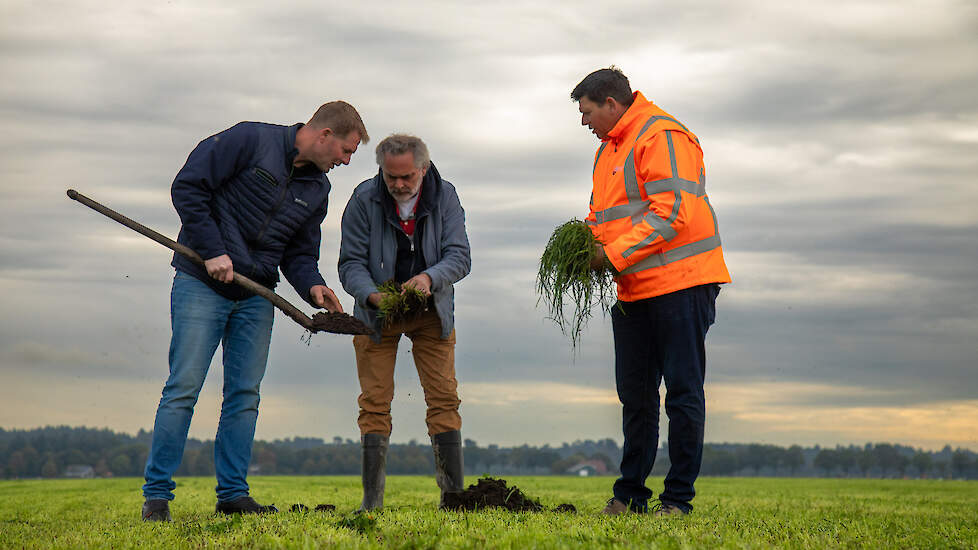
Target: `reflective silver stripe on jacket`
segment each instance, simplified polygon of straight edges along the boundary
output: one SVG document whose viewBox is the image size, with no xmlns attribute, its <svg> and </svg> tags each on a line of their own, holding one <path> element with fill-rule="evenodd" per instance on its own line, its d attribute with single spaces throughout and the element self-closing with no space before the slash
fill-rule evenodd
<svg viewBox="0 0 978 550">
<path fill-rule="evenodd" d="M 596 222 L 586 221 L 589 226 L 631 217 L 633 225 L 644 219 L 655 228 L 662 226 L 649 220 L 647 212 L 651 203 L 650 199 L 642 199 L 640 194 L 637 173 L 634 161 L 634 145 L 627 156 L 623 169 L 623 173 L 628 201 L 626 204 L 616 206 L 594 213 Z M 705 185 L 699 185 L 695 182 L 677 177 L 676 161 L 671 131 L 666 130 L 672 172 L 673 177 L 644 183 L 647 195 L 669 191 L 674 191 L 677 203 L 681 201 L 680 191 L 685 191 L 698 197 L 705 196 Z M 688 132 L 687 128 L 678 121 L 670 117 L 656 115 L 649 118 L 645 123 L 636 137 L 635 142 L 658 120 L 666 120 L 674 122 Z M 596 155 L 594 171 L 601 154 L 608 142 L 604 142 Z M 677 214 L 679 205 L 674 204 L 673 213 Z M 666 240 L 675 237 L 675 231 L 669 228 L 672 233 Z M 673 214 L 666 225 L 670 225 L 675 218 Z M 590 203 L 593 205 L 593 192 Z M 705 183 L 701 172 L 701 181 Z M 656 216 L 657 220 L 665 221 Z"/>
<path fill-rule="evenodd" d="M 637 243 L 625 250 L 621 255 L 626 258 L 642 248 L 651 244 L 661 235 L 666 242 L 677 236 L 677 232 L 670 225 L 676 220 L 682 201 L 680 189 L 673 189 L 674 199 L 672 210 L 668 219 L 663 219 L 650 210 L 641 219 L 654 228 L 653 232 Z M 666 130 L 667 146 L 670 159 L 671 179 L 678 179 L 678 170 L 671 130 Z M 636 178 L 633 172 L 632 179 Z"/>
<path fill-rule="evenodd" d="M 600 157 L 608 142 L 606 141 L 604 142 L 603 142 L 598 151 L 595 157 L 594 168 L 593 166 L 592 173 L 592 177 L 596 170 L 596 166 Z"/>
<path fill-rule="evenodd" d="M 619 275 L 626 275 L 645 270 L 659 267 L 703 253 L 711 251 L 721 246 L 716 215 L 707 197 L 703 197 L 714 221 L 714 235 L 710 237 L 681 246 L 674 249 L 651 255 L 621 271 Z"/>
</svg>

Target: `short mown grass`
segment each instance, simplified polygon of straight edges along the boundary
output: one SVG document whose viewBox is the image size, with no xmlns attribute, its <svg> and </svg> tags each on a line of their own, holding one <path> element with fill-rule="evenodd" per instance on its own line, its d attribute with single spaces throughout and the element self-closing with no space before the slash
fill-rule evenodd
<svg viewBox="0 0 978 550">
<path fill-rule="evenodd" d="M 608 518 L 598 514 L 609 494 L 613 478 L 511 477 L 506 479 L 549 508 L 568 501 L 578 507 L 578 513 L 438 512 L 437 491 L 433 477 L 389 476 L 384 511 L 365 521 L 351 515 L 361 499 L 359 477 L 255 477 L 250 478 L 253 495 L 262 503 L 275 503 L 283 512 L 269 516 L 228 518 L 214 515 L 214 478 L 180 478 L 172 506 L 173 524 L 149 524 L 139 521 L 141 479 L 0 481 L 0 548 L 451 548 L 784 548 L 978 548 L 978 483 L 949 481 L 735 478 L 701 478 L 697 484 L 696 510 L 687 517 L 655 518 L 646 514 Z M 337 505 L 337 513 L 286 511 L 294 503 Z"/>
</svg>

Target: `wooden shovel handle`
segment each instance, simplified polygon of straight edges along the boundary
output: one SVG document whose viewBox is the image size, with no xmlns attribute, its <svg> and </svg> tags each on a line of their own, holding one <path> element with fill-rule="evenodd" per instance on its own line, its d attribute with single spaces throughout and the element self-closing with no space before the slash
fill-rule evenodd
<svg viewBox="0 0 978 550">
<path fill-rule="evenodd" d="M 99 203 L 70 188 L 67 192 L 68 197 L 81 203 L 98 212 L 184 256 L 200 266 L 204 267 L 204 261 L 195 251 L 184 245 L 172 240 L 157 232 Z M 234 271 L 233 279 L 234 283 L 268 300 L 290 318 L 306 329 L 316 333 L 311 318 L 273 291 L 262 285 Z"/>
</svg>

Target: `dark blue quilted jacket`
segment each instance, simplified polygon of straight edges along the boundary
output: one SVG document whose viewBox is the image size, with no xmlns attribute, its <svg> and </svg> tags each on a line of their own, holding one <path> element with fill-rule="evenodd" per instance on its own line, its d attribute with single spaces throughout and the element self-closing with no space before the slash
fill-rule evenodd
<svg viewBox="0 0 978 550">
<path fill-rule="evenodd" d="M 183 224 L 177 239 L 207 260 L 227 253 L 232 261 L 234 270 L 272 289 L 279 282 L 278 268 L 301 296 L 309 302 L 311 286 L 325 284 L 318 267 L 321 232 L 319 228 L 325 217 L 330 184 L 325 174 L 314 165 L 296 168 L 291 164 L 296 155 L 295 137 L 301 123 L 291 127 L 253 122 L 243 122 L 204 140 L 193 150 L 172 184 L 170 196 Z M 171 265 L 198 278 L 226 298 L 236 300 L 247 298 L 250 293 L 232 284 L 221 283 L 208 276 L 205 270 L 176 253 Z"/>
</svg>

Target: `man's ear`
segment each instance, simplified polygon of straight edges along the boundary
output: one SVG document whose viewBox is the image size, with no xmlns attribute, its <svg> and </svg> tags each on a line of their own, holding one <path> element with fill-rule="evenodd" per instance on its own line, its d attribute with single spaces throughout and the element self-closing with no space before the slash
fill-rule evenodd
<svg viewBox="0 0 978 550">
<path fill-rule="evenodd" d="M 333 135 L 333 131 L 329 128 L 328 127 L 321 130 L 320 131 L 320 137 L 324 140 L 328 137 L 332 135 Z"/>
</svg>

